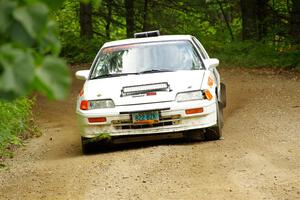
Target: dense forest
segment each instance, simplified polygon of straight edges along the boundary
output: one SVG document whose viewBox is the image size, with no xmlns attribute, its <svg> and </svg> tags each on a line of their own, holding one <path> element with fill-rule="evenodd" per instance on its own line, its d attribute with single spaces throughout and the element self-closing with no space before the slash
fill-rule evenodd
<svg viewBox="0 0 300 200">
<path fill-rule="evenodd" d="M 62 56 L 67 57 L 70 62 L 90 62 L 97 51 L 105 41 L 132 37 L 134 32 L 153 30 L 160 30 L 162 34 L 190 34 L 198 37 L 208 50 L 211 56 L 218 57 L 223 65 L 238 66 L 272 67 L 299 68 L 299 52 L 298 45 L 300 41 L 300 0 L 185 0 L 181 1 L 167 0 L 123 0 L 81 1 L 70 1 L 66 0 L 59 10 L 53 12 L 59 27 L 59 36 L 62 43 Z"/>
</svg>

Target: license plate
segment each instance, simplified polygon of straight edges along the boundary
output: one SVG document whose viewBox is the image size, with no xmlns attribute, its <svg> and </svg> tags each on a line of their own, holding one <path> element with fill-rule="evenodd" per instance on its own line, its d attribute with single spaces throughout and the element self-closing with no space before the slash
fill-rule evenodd
<svg viewBox="0 0 300 200">
<path fill-rule="evenodd" d="M 149 111 L 151 112 L 146 112 L 134 113 L 132 114 L 133 122 L 133 123 L 140 124 L 152 124 L 159 121 L 159 112 L 157 111 Z"/>
</svg>

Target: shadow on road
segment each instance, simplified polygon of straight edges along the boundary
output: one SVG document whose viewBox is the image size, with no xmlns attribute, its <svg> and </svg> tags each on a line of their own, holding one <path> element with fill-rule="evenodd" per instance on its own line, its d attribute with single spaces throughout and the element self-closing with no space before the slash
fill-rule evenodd
<svg viewBox="0 0 300 200">
<path fill-rule="evenodd" d="M 187 139 L 183 138 L 179 139 L 167 139 L 163 140 L 147 141 L 134 142 L 118 144 L 107 144 L 97 143 L 97 142 L 93 144 L 91 150 L 87 155 L 101 154 L 105 153 L 111 153 L 121 151 L 130 151 L 132 150 L 143 149 L 158 146 L 182 145 L 194 145 L 198 143 L 202 143 L 205 141 L 191 141 Z M 204 142 L 208 142 L 210 141 L 206 141 Z"/>
</svg>

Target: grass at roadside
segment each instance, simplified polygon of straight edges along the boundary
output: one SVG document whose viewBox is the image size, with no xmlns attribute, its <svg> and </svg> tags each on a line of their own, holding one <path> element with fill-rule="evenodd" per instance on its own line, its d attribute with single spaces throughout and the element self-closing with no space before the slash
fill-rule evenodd
<svg viewBox="0 0 300 200">
<path fill-rule="evenodd" d="M 22 140 L 27 138 L 31 136 L 36 133 L 35 128 L 32 117 L 32 108 L 34 101 L 30 99 L 26 98 L 22 98 L 12 102 L 0 101 L 0 163 L 6 157 L 12 157 L 13 155 L 12 150 L 17 146 L 22 144 Z"/>
</svg>

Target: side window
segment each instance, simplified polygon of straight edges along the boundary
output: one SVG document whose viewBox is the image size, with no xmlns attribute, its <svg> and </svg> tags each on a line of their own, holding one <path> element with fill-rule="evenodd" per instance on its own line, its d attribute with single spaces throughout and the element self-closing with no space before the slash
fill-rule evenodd
<svg viewBox="0 0 300 200">
<path fill-rule="evenodd" d="M 204 59 L 208 59 L 209 57 L 207 53 L 201 43 L 194 37 L 193 36 L 193 40 L 198 48 L 201 54 L 201 55 Z"/>
</svg>

